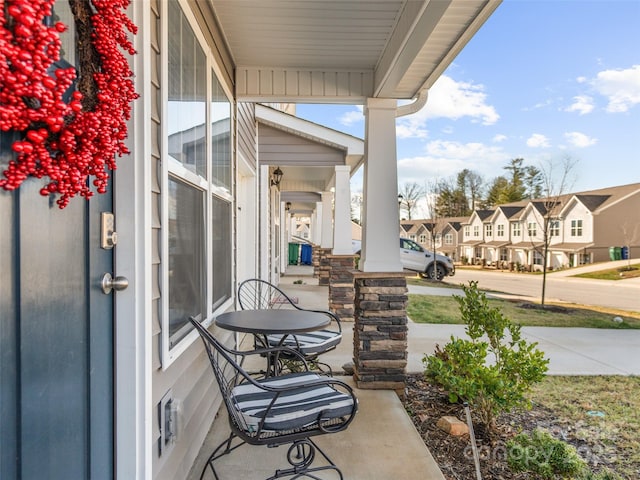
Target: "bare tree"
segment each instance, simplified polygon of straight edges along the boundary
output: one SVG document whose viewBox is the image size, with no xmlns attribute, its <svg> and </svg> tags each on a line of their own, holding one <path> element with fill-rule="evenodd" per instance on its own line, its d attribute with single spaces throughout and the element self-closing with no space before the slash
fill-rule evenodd
<svg viewBox="0 0 640 480">
<path fill-rule="evenodd" d="M 418 202 L 421 200 L 424 194 L 424 189 L 414 181 L 410 183 L 405 183 L 399 190 L 399 207 L 407 211 L 407 219 L 410 220 L 415 213 Z"/>
<path fill-rule="evenodd" d="M 537 201 L 542 219 L 541 229 L 542 235 L 542 245 L 534 246 L 534 250 L 542 256 L 542 269 L 543 273 L 542 280 L 541 305 L 545 305 L 546 283 L 546 277 L 548 266 L 548 257 L 549 247 L 553 236 L 559 234 L 559 214 L 564 205 L 563 200 L 574 184 L 573 171 L 578 162 L 567 155 L 559 162 L 547 161 L 539 170 L 541 189 L 544 198 Z"/>
<path fill-rule="evenodd" d="M 439 232 L 441 233 L 443 226 L 442 218 L 439 207 L 438 202 L 441 197 L 443 186 L 447 185 L 436 179 L 432 181 L 427 181 L 423 189 L 427 214 L 427 219 L 424 223 L 429 232 L 430 238 L 430 244 L 432 252 L 432 266 L 430 270 L 427 267 L 427 271 L 433 272 L 433 279 L 437 279 L 436 252 L 436 240 Z"/>
</svg>

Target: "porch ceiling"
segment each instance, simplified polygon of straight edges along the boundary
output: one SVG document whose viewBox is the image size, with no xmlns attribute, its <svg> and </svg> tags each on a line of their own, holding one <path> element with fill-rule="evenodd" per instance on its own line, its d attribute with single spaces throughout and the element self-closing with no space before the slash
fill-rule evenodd
<svg viewBox="0 0 640 480">
<path fill-rule="evenodd" d="M 267 0 L 207 0 L 223 34 L 225 45 L 221 47 L 233 62 L 237 100 L 242 101 L 318 102 L 358 104 L 371 97 L 406 99 L 415 98 L 420 90 L 430 87 L 501 2 L 501 0 Z"/>
</svg>

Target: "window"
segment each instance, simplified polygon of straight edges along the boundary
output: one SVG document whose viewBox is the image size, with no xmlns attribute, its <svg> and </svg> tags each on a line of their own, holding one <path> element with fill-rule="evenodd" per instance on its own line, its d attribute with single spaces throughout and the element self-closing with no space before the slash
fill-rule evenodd
<svg viewBox="0 0 640 480">
<path fill-rule="evenodd" d="M 206 319 L 232 298 L 232 130 L 231 103 L 213 68 L 213 55 L 199 39 L 177 0 L 170 0 L 167 4 L 167 102 L 163 117 L 167 130 L 167 154 L 163 161 L 166 184 L 163 194 L 166 215 L 163 219 L 163 233 L 166 237 L 167 259 L 164 263 L 166 283 L 162 317 L 163 362 L 170 362 L 186 347 L 178 347 L 192 328 L 188 321 L 190 315 Z"/>
<path fill-rule="evenodd" d="M 488 237 L 492 237 L 493 231 L 492 224 L 486 224 L 485 227 L 485 236 Z"/>
<path fill-rule="evenodd" d="M 517 237 L 521 236 L 521 226 L 520 222 L 514 222 L 511 224 L 512 228 L 512 236 Z"/>
<path fill-rule="evenodd" d="M 468 225 L 464 227 L 464 237 L 466 238 L 470 237 L 471 233 L 470 225 L 469 227 Z"/>
<path fill-rule="evenodd" d="M 507 248 L 501 248 L 499 252 L 500 261 L 505 262 L 508 260 L 508 252 Z"/>
<path fill-rule="evenodd" d="M 529 222 L 527 225 L 527 232 L 529 237 L 536 237 L 537 233 L 537 224 L 534 222 Z"/>
<path fill-rule="evenodd" d="M 534 251 L 533 254 L 533 264 L 538 265 L 543 265 L 543 256 L 540 252 L 536 251 Z"/>
<path fill-rule="evenodd" d="M 421 234 L 419 237 L 419 243 L 424 244 L 425 244 L 427 239 L 426 240 L 426 236 L 425 234 Z"/>
<path fill-rule="evenodd" d="M 552 237 L 561 235 L 560 234 L 560 222 L 557 220 L 551 220 L 549 225 L 550 235 Z"/>
<path fill-rule="evenodd" d="M 480 226 L 478 225 L 474 225 L 473 228 L 473 236 L 476 237 L 480 237 Z"/>
<path fill-rule="evenodd" d="M 416 237 L 415 234 L 410 234 L 409 237 L 410 239 L 415 241 Z"/>
<path fill-rule="evenodd" d="M 571 236 L 573 237 L 577 237 L 582 236 L 582 220 L 572 220 L 571 223 Z"/>
<path fill-rule="evenodd" d="M 447 245 L 452 245 L 453 243 L 453 234 L 451 233 L 446 233 L 444 237 L 444 243 Z"/>
<path fill-rule="evenodd" d="M 505 224 L 498 224 L 496 227 L 496 236 L 499 237 L 504 237 L 505 232 L 504 225 Z"/>
</svg>

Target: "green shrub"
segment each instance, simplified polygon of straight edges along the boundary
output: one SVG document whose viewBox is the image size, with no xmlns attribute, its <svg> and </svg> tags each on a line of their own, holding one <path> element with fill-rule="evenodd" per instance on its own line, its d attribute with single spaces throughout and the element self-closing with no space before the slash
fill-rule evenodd
<svg viewBox="0 0 640 480">
<path fill-rule="evenodd" d="M 609 470 L 604 470 L 598 473 L 594 473 L 579 455 L 574 447 L 563 441 L 555 438 L 545 431 L 535 430 L 529 434 L 523 433 L 516 436 L 507 442 L 507 462 L 510 468 L 516 472 L 527 472 L 536 474 L 544 479 L 562 478 L 580 480 L 624 480 L 621 476 Z"/>
<path fill-rule="evenodd" d="M 442 350 L 438 345 L 434 354 L 423 358 L 426 367 L 425 374 L 448 391 L 450 402 L 467 401 L 479 415 L 481 420 L 490 430 L 494 428 L 496 415 L 504 411 L 508 411 L 517 406 L 530 406 L 525 396 L 534 384 L 542 380 L 547 370 L 548 362 L 543 353 L 536 348 L 537 343 L 529 343 L 521 337 L 520 326 L 513 324 L 496 308 L 489 308 L 485 293 L 478 291 L 477 282 L 470 282 L 469 286 L 463 286 L 465 297 L 454 296 L 459 303 L 462 319 L 467 326 L 465 330 L 470 339 L 460 339 L 452 336 L 450 342 Z"/>
<path fill-rule="evenodd" d="M 507 461 L 510 467 L 517 472 L 530 472 L 538 475 L 545 479 L 551 479 L 557 476 L 564 478 L 584 478 L 588 471 L 586 462 L 580 458 L 574 447 L 560 440 L 554 438 L 546 432 L 540 430 L 536 430 L 530 434 L 521 433 L 507 443 Z"/>
</svg>

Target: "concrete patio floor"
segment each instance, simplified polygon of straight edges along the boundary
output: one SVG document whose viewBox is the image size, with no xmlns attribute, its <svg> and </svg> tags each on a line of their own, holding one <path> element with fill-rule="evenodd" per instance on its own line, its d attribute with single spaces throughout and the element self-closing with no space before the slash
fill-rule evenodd
<svg viewBox="0 0 640 480">
<path fill-rule="evenodd" d="M 317 443 L 342 470 L 345 480 L 387 480 L 399 478 L 406 480 L 444 480 L 443 476 L 405 411 L 399 397 L 392 391 L 355 389 L 359 402 L 359 411 L 354 421 L 346 431 L 316 438 Z M 609 330 L 530 327 L 523 329 L 524 336 L 531 341 L 536 341 L 550 359 L 549 374 L 584 375 L 640 375 L 640 330 Z M 250 480 L 267 478 L 278 468 L 286 467 L 287 446 L 274 449 L 245 445 L 217 462 L 221 479 L 243 479 Z M 450 335 L 464 335 L 464 325 L 448 325 L 417 324 L 409 321 L 408 373 L 423 372 L 422 359 L 425 353 L 432 353 L 436 344 L 442 345 L 449 341 Z M 318 286 L 317 279 L 313 279 L 311 267 L 290 266 L 281 280 L 281 286 L 289 294 L 298 298 L 299 304 L 309 308 L 327 309 L 328 287 Z M 354 386 L 351 377 L 341 375 L 345 364 L 352 361 L 353 343 L 353 331 L 350 324 L 343 324 L 343 340 L 337 349 L 323 356 L 323 360 L 330 365 L 339 378 Z M 209 454 L 228 435 L 229 429 L 223 407 L 209 434 L 187 480 L 197 479 Z M 335 474 L 326 471 L 320 478 L 338 478 Z M 209 472 L 203 478 L 212 479 L 213 475 Z M 301 280 L 302 284 L 292 283 Z"/>
</svg>

